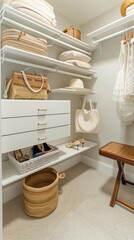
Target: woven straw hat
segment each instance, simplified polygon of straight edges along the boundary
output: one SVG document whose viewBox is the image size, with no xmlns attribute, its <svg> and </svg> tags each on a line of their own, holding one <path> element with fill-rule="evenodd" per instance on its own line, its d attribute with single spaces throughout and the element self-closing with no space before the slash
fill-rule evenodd
<svg viewBox="0 0 134 240">
<path fill-rule="evenodd" d="M 70 84 L 67 88 L 66 86 L 65 89 L 68 89 L 73 91 L 74 90 L 77 92 L 85 94 L 90 94 L 91 92 L 91 90 L 86 88 L 84 88 L 84 85 L 82 80 L 77 78 L 74 78 L 70 80 Z"/>
<path fill-rule="evenodd" d="M 132 6 L 130 5 L 134 4 L 134 0 L 124 0 L 124 2 L 122 3 L 120 11 L 122 16 L 124 16 L 122 17 L 126 16 L 126 11 L 127 7 Z"/>
</svg>

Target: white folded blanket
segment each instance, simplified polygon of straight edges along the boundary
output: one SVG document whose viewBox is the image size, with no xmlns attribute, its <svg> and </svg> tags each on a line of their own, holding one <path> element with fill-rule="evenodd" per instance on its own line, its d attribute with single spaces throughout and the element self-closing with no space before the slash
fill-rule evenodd
<svg viewBox="0 0 134 240">
<path fill-rule="evenodd" d="M 46 20 L 45 16 L 43 17 L 35 12 L 27 8 L 15 8 L 18 10 L 21 12 L 22 12 L 28 15 L 29 16 L 33 17 L 34 18 L 42 23 L 43 23 L 50 26 L 55 26 L 55 23 L 54 25 L 52 21 L 50 22 L 47 18 Z"/>
<path fill-rule="evenodd" d="M 31 0 L 28 2 L 24 2 L 27 0 L 23 0 L 19 1 L 21 0 L 16 1 L 18 0 L 11 2 L 11 6 L 15 8 L 19 8 L 23 7 L 24 9 L 24 7 L 29 9 L 37 13 L 43 17 L 44 17 L 45 14 L 45 18 L 46 18 L 50 21 L 56 24 L 55 16 L 53 12 L 50 9 L 46 8 L 42 8 L 41 10 L 41 7 L 34 3 L 33 5 L 33 2 Z"/>
<path fill-rule="evenodd" d="M 85 62 L 89 63 L 88 62 L 92 59 L 90 57 L 83 53 L 73 50 L 67 50 L 69 51 L 62 52 L 58 57 L 58 59 L 62 61 L 73 60 L 79 60 Z"/>
<path fill-rule="evenodd" d="M 48 12 L 48 15 L 49 13 L 51 18 L 55 18 L 54 12 L 53 12 L 51 8 L 50 8 L 46 5 L 41 3 L 41 2 L 34 0 L 27 0 L 29 1 L 25 0 L 12 0 L 12 3 L 17 2 L 23 4 L 21 3 L 27 4 L 27 5 L 35 8 L 35 10 L 38 9 L 38 10 Z"/>
<path fill-rule="evenodd" d="M 91 68 L 91 65 L 89 63 L 78 60 L 68 60 L 64 62 L 70 63 L 76 66 L 89 69 Z"/>
<path fill-rule="evenodd" d="M 130 11 L 134 9 L 134 4 L 130 5 L 128 8 L 127 6 L 126 12 Z"/>
<path fill-rule="evenodd" d="M 42 6 L 40 5 L 44 6 L 44 5 L 51 9 L 53 12 L 54 10 L 53 6 L 49 4 L 49 3 L 44 0 L 32 0 L 35 2 L 39 5 Z M 3 0 L 3 4 L 6 4 L 11 5 L 9 4 L 15 0 Z M 28 3 L 28 0 L 27 1 Z"/>
</svg>

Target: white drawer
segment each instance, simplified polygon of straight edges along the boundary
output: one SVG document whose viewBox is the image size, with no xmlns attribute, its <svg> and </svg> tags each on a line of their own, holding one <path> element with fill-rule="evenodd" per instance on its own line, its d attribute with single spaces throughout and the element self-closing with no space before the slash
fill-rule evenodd
<svg viewBox="0 0 134 240">
<path fill-rule="evenodd" d="M 1 103 L 1 117 L 3 118 L 18 117 L 29 116 L 44 115 L 53 114 L 70 113 L 70 101 L 56 100 L 2 100 Z"/>
<path fill-rule="evenodd" d="M 70 136 L 70 125 L 66 126 L 65 126 L 53 128 L 43 130 L 35 131 L 24 133 L 12 135 L 4 136 L 2 137 L 1 144 L 2 153 L 4 153 L 9 152 L 14 150 L 23 148 L 41 143 L 45 142 L 50 143 L 48 142 L 54 141 L 58 139 L 63 138 Z"/>
<path fill-rule="evenodd" d="M 37 116 L 30 117 L 12 118 L 6 118 L 1 120 L 1 122 L 2 136 L 11 134 L 20 133 L 37 130 L 40 129 L 55 127 L 67 125 L 70 125 L 70 114 L 57 114 L 59 115 L 55 115 Z"/>
</svg>

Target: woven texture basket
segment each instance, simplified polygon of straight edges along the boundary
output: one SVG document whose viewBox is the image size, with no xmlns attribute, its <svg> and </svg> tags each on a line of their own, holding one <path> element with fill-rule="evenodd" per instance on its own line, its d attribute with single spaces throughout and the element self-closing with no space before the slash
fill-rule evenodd
<svg viewBox="0 0 134 240">
<path fill-rule="evenodd" d="M 9 89 L 8 96 L 9 99 L 33 99 L 42 100 L 46 100 L 48 95 L 48 80 L 46 77 L 38 75 L 29 74 L 25 74 L 28 82 L 31 88 L 35 90 L 33 91 L 38 91 L 39 88 L 40 90 L 41 85 L 42 85 L 42 89 L 38 92 L 32 92 L 27 86 L 24 81 L 24 80 L 23 76 L 21 72 L 16 72 L 14 71 L 12 76 L 12 80 L 11 85 Z M 43 86 L 42 83 L 43 80 L 44 82 Z"/>
<path fill-rule="evenodd" d="M 47 216 L 48 215 L 53 211 L 56 209 L 58 202 L 58 187 L 59 179 L 63 179 L 66 175 L 63 173 L 57 173 L 56 169 L 50 168 L 46 168 L 25 178 L 23 181 L 23 187 L 24 205 L 24 209 L 27 215 L 38 218 Z"/>
<path fill-rule="evenodd" d="M 59 156 L 60 151 L 57 147 L 50 145 L 48 146 L 50 146 L 52 150 L 48 151 L 44 154 L 40 156 L 33 158 L 32 158 L 27 161 L 21 162 L 21 163 L 14 158 L 14 156 L 13 152 L 9 153 L 8 152 L 8 157 L 11 164 L 19 173 L 24 174 L 31 171 L 46 165 L 46 164 L 50 163 Z"/>
<path fill-rule="evenodd" d="M 80 40 L 81 40 L 81 33 L 79 29 L 75 29 L 77 28 L 73 25 L 71 26 L 70 27 L 63 30 L 63 32 L 71 36 Z"/>
<path fill-rule="evenodd" d="M 126 11 L 127 7 L 132 6 L 130 5 L 134 4 L 134 0 L 126 0 L 122 3 L 120 11 L 122 16 L 124 16 L 122 17 L 126 16 Z"/>
</svg>

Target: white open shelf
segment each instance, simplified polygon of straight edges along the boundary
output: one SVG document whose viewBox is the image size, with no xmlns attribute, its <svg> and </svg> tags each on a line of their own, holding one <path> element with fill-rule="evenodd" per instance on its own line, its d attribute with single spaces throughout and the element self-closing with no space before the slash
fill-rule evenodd
<svg viewBox="0 0 134 240">
<path fill-rule="evenodd" d="M 87 141 L 86 141 L 84 145 L 84 147 L 79 147 L 79 150 L 78 150 L 75 148 L 68 148 L 63 144 L 56 147 L 58 147 L 60 151 L 60 156 L 55 159 L 53 159 L 51 163 L 46 163 L 46 165 L 27 173 L 23 174 L 21 174 L 14 169 L 16 168 L 13 168 L 9 161 L 4 161 L 3 164 L 3 170 L 2 185 L 3 187 L 8 185 L 21 179 L 22 179 L 30 174 L 31 174 L 47 167 L 49 167 L 64 161 L 74 156 L 92 148 L 98 145 L 96 144 L 98 143 Z"/>
<path fill-rule="evenodd" d="M 52 89 L 52 93 L 65 93 L 69 94 L 82 95 L 90 95 L 95 93 L 95 92 L 89 89 L 89 92 L 88 90 L 84 92 L 83 90 L 79 89 L 75 90 L 77 89 L 62 88 L 57 88 L 59 89 Z"/>
<path fill-rule="evenodd" d="M 123 17 L 113 22 L 106 25 L 87 34 L 87 36 L 91 39 L 98 40 L 99 38 L 103 38 L 108 36 L 109 35 L 114 34 L 119 31 L 124 30 L 125 33 L 125 29 L 126 29 L 134 25 L 134 14 L 131 14 L 131 15 Z"/>
<path fill-rule="evenodd" d="M 37 67 L 51 71 L 59 72 L 64 71 L 63 73 L 66 74 L 71 75 L 71 73 L 77 76 L 81 75 L 81 77 L 91 77 L 91 75 L 96 75 L 96 73 L 94 70 L 88 69 L 83 68 L 75 66 L 72 64 L 61 61 L 57 59 L 49 58 L 51 57 L 44 56 L 30 52 L 15 48 L 5 45 L 1 50 L 1 56 L 2 61 L 18 63 L 19 64 L 23 64 L 29 66 L 33 66 Z"/>
<path fill-rule="evenodd" d="M 51 43 L 53 43 L 60 46 L 64 46 L 66 48 L 71 48 L 77 50 L 79 49 L 79 51 L 84 52 L 87 54 L 91 54 L 91 50 L 93 50 L 93 46 L 89 46 L 89 44 L 83 42 L 67 34 L 66 34 L 59 30 L 53 27 L 46 25 L 32 17 L 17 10 L 5 4 L 2 9 L 1 12 L 2 20 L 2 24 L 16 28 L 20 28 L 21 26 L 21 30 L 31 33 L 38 36 L 43 37 L 43 33 L 45 37 L 51 40 Z"/>
</svg>

